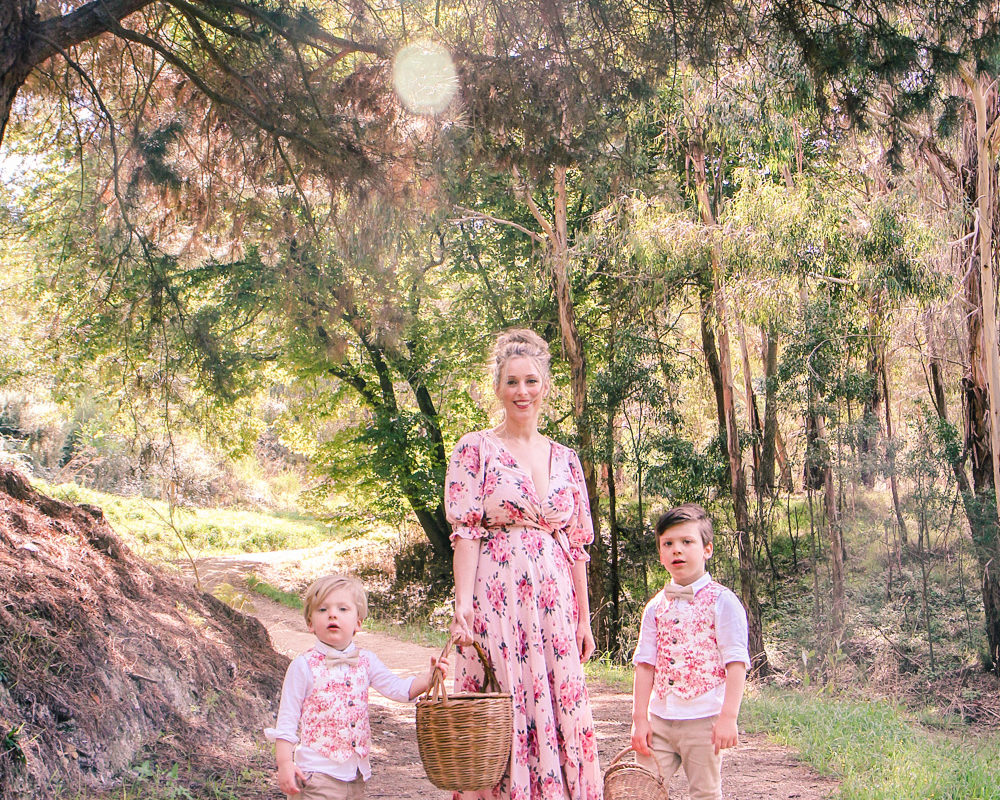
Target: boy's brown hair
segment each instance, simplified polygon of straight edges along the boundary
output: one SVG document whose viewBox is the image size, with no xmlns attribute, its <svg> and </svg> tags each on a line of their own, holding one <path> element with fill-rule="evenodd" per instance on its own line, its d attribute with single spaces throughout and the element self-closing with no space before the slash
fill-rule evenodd
<svg viewBox="0 0 1000 800">
<path fill-rule="evenodd" d="M 673 527 L 688 522 L 698 522 L 698 529 L 704 547 L 713 542 L 714 532 L 712 521 L 706 510 L 696 503 L 684 503 L 668 510 L 659 517 L 655 527 L 657 544 L 664 532 Z"/>
<path fill-rule="evenodd" d="M 346 588 L 350 591 L 358 611 L 358 619 L 361 623 L 367 616 L 368 606 L 366 592 L 361 581 L 352 576 L 347 575 L 331 574 L 317 579 L 308 588 L 304 596 L 304 604 L 303 613 L 307 624 L 311 622 L 311 616 L 314 610 L 319 606 L 329 593 L 337 589 Z"/>
</svg>

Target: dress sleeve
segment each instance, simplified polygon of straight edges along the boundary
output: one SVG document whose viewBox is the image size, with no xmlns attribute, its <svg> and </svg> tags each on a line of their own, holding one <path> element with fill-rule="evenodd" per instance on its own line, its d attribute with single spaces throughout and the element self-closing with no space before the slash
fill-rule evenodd
<svg viewBox="0 0 1000 800">
<path fill-rule="evenodd" d="M 484 469 L 481 434 L 470 433 L 461 438 L 453 451 L 445 478 L 445 509 L 447 518 L 453 528 L 451 536 L 452 543 L 458 538 L 479 539 L 486 535 L 484 524 Z"/>
<path fill-rule="evenodd" d="M 594 536 L 593 522 L 589 505 L 589 495 L 579 457 L 575 451 L 570 451 L 569 468 L 574 494 L 574 510 L 566 529 L 571 555 L 574 560 L 590 561 L 590 558 L 584 548 L 592 543 Z"/>
</svg>

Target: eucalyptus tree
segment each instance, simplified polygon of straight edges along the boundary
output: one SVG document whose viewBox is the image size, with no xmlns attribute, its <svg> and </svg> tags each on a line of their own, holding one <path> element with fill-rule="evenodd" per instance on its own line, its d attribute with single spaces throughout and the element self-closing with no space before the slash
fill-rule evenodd
<svg viewBox="0 0 1000 800">
<path fill-rule="evenodd" d="M 997 77 L 1000 73 L 1000 20 L 994 3 L 979 1 L 948 3 L 931 0 L 916 3 L 876 2 L 859 9 L 854 4 L 835 2 L 819 4 L 774 3 L 770 17 L 791 34 L 821 100 L 851 121 L 877 122 L 889 135 L 891 162 L 908 146 L 921 157 L 945 188 L 945 193 L 961 212 L 961 228 L 953 238 L 960 255 L 964 299 L 970 311 L 966 316 L 967 361 L 962 379 L 962 395 L 966 421 L 965 452 L 971 459 L 971 481 L 966 471 L 964 456 L 955 460 L 953 469 L 962 497 L 983 577 L 982 589 L 989 653 L 994 669 L 1000 669 L 1000 572 L 995 568 L 1000 551 L 1000 522 L 998 516 L 1000 473 L 1000 352 L 997 339 L 995 230 L 1000 222 L 1000 205 L 997 201 L 997 154 L 1000 149 L 1000 104 L 997 99 Z"/>
</svg>

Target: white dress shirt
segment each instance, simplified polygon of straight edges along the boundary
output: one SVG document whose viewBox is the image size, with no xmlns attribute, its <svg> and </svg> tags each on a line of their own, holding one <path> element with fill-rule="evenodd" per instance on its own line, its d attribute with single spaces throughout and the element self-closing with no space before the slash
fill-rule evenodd
<svg viewBox="0 0 1000 800">
<path fill-rule="evenodd" d="M 731 590 L 724 588 L 715 605 L 715 629 L 717 645 L 724 665 L 738 661 L 750 668 L 747 615 L 739 599 Z M 649 713 L 668 720 L 687 719 L 697 719 L 714 716 L 720 713 L 725 695 L 725 682 L 713 689 L 687 701 L 670 691 L 664 698 L 651 694 L 648 707 Z M 648 602 L 643 612 L 638 643 L 633 656 L 633 664 L 647 664 L 655 667 L 657 659 L 656 620 L 656 611 L 663 594 L 661 590 Z M 695 594 L 711 582 L 711 576 L 707 572 L 692 584 Z M 687 604 L 687 599 L 676 599 L 675 602 Z"/>
<path fill-rule="evenodd" d="M 313 677 L 305 654 L 300 654 L 291 663 L 286 673 L 275 728 L 265 728 L 265 736 L 270 741 L 281 739 L 299 745 L 298 729 L 303 701 L 313 689 Z M 315 649 L 326 654 L 341 652 L 348 654 L 356 651 L 368 655 L 370 686 L 389 699 L 402 702 L 409 702 L 411 686 L 416 677 L 401 678 L 388 669 L 372 651 L 358 649 L 352 641 L 342 652 L 317 640 Z M 352 781 L 360 771 L 365 782 L 371 777 L 370 759 L 358 757 L 356 753 L 348 761 L 336 762 L 305 746 L 295 747 L 294 761 L 305 772 L 319 772 L 344 781 Z M 345 664 L 331 668 L 335 670 L 349 670 L 349 666 Z"/>
</svg>

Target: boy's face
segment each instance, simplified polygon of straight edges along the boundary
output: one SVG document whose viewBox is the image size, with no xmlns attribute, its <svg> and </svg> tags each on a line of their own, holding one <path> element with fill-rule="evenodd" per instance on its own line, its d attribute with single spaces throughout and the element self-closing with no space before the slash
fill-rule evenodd
<svg viewBox="0 0 1000 800">
<path fill-rule="evenodd" d="M 331 591 L 317 603 L 311 614 L 308 629 L 315 634 L 320 641 L 329 646 L 342 651 L 349 645 L 357 631 L 361 628 L 358 609 L 352 593 L 348 588 L 342 587 Z"/>
<path fill-rule="evenodd" d="M 674 583 L 685 586 L 689 585 L 706 573 L 705 566 L 707 559 L 711 557 L 713 550 L 712 543 L 704 544 L 699 529 L 698 521 L 688 521 L 668 528 L 659 537 L 658 548 L 660 561 L 670 574 Z"/>
</svg>

